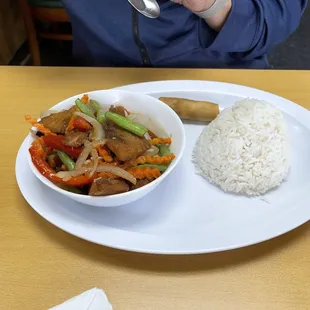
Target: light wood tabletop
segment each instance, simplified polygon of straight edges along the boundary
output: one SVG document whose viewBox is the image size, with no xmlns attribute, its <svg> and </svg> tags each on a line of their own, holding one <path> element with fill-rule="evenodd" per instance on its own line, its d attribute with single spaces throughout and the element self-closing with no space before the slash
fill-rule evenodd
<svg viewBox="0 0 310 310">
<path fill-rule="evenodd" d="M 262 309 L 310 309 L 310 227 L 309 223 L 283 236 L 258 245 L 228 252 L 207 255 L 187 256 L 156 256 L 122 252 L 86 242 L 59 230 L 36 214 L 22 197 L 15 180 L 14 166 L 17 151 L 29 128 L 23 120 L 25 114 L 35 115 L 63 99 L 75 94 L 97 89 L 103 89 L 128 84 L 154 80 L 193 79 L 223 81 L 246 85 L 269 91 L 287 98 L 305 107 L 310 109 L 310 71 L 256 71 L 139 69 L 44 68 L 24 67 L 0 67 L 0 87 L 2 124 L 0 132 L 2 143 L 0 161 L 1 177 L 0 230 L 1 234 L 0 249 L 0 309 L 10 310 L 15 309 L 29 310 L 46 309 L 95 286 L 104 289 L 115 309 L 123 310 L 188 309 L 194 310 L 207 309 L 243 310 Z"/>
</svg>

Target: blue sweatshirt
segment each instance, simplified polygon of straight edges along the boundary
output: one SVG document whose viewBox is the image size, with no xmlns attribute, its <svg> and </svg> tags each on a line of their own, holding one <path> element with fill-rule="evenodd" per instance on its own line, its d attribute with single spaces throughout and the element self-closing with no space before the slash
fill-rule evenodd
<svg viewBox="0 0 310 310">
<path fill-rule="evenodd" d="M 212 68 L 268 68 L 266 55 L 272 47 L 286 39 L 298 26 L 303 12 L 307 4 L 307 0 L 232 0 L 232 10 L 222 30 L 218 33 L 211 29 L 207 23 L 182 6 L 168 1 L 159 1 L 161 8 L 161 16 L 157 19 L 149 19 L 136 12 L 126 0 L 62 0 L 65 7 L 71 19 L 73 30 L 73 54 L 83 65 L 102 66 L 119 66 L 126 67 L 131 66 Z"/>
</svg>

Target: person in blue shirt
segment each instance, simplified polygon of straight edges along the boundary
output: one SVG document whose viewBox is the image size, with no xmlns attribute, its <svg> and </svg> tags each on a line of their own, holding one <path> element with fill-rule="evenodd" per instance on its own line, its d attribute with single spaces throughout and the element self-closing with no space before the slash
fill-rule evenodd
<svg viewBox="0 0 310 310">
<path fill-rule="evenodd" d="M 146 67 L 195 68 L 268 68 L 267 53 L 277 44 L 283 41 L 298 27 L 300 20 L 308 0 L 158 0 L 161 10 L 160 18 L 154 19 L 148 18 L 140 14 L 125 0 L 62 0 L 72 22 L 73 36 L 73 54 L 82 65 L 101 66 Z M 200 11 L 212 12 L 205 19 L 198 16 Z M 217 5 L 217 10 L 212 9 Z"/>
</svg>

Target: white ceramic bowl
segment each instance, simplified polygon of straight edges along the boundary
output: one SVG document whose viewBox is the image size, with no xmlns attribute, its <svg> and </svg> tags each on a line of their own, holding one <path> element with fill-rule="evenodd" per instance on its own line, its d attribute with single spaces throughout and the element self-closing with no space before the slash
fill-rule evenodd
<svg viewBox="0 0 310 310">
<path fill-rule="evenodd" d="M 100 91 L 87 92 L 90 98 L 98 101 L 104 106 L 108 106 L 118 104 L 122 105 L 130 111 L 144 114 L 153 120 L 162 127 L 167 135 L 172 137 L 171 151 L 176 155 L 176 159 L 171 164 L 162 176 L 145 186 L 141 188 L 121 194 L 99 197 L 94 197 L 72 193 L 61 189 L 55 185 L 43 176 L 39 172 L 33 164 L 28 151 L 28 161 L 31 169 L 38 179 L 50 188 L 61 194 L 81 203 L 98 207 L 114 207 L 130 203 L 139 199 L 146 195 L 156 188 L 172 171 L 176 167 L 182 156 L 185 145 L 185 133 L 183 125 L 177 114 L 165 104 L 154 98 L 146 95 L 116 90 L 106 90 Z M 75 100 L 83 95 L 81 94 L 65 100 L 56 105 L 51 109 L 61 110 L 70 108 L 74 103 Z M 28 137 L 29 142 L 29 146 L 34 139 L 30 133 Z"/>
</svg>

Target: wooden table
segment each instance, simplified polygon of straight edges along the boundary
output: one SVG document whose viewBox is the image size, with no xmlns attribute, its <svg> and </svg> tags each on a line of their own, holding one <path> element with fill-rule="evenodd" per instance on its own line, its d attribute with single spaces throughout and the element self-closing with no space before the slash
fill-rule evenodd
<svg viewBox="0 0 310 310">
<path fill-rule="evenodd" d="M 59 101 L 74 94 L 97 89 L 109 88 L 126 84 L 155 80 L 180 79 L 193 79 L 226 81 L 255 87 L 278 94 L 310 109 L 310 72 L 265 71 L 191 70 L 115 69 L 50 68 L 0 67 L 0 84 L 2 125 L 0 131 L 2 143 L 0 161 L 1 177 L 0 230 L 1 234 L 0 251 L 0 309 L 11 310 L 15 309 L 32 310 L 46 309 L 95 286 L 105 289 L 111 302 L 116 310 L 185 309 L 195 310 L 208 309 L 242 310 L 263 309 L 310 309 L 310 227 L 309 223 L 279 238 L 254 246 L 230 252 L 207 255 L 176 257 L 144 255 L 124 252 L 107 248 L 89 243 L 63 232 L 47 222 L 34 212 L 24 200 L 20 193 L 15 180 L 14 167 L 16 153 L 29 127 L 23 120 L 23 115 L 27 113 L 35 115 Z"/>
</svg>

